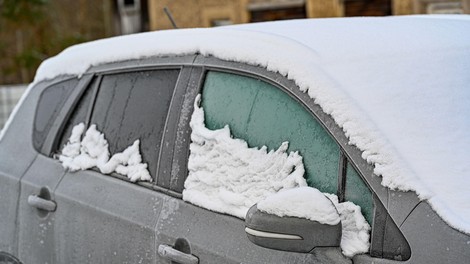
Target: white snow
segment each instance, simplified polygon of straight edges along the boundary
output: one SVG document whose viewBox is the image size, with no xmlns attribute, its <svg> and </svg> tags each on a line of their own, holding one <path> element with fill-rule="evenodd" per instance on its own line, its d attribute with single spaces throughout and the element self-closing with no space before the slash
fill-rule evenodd
<svg viewBox="0 0 470 264">
<path fill-rule="evenodd" d="M 257 207 L 260 211 L 279 216 L 281 217 L 286 216 L 303 218 L 318 222 L 323 224 L 334 225 L 338 224 L 340 221 L 340 217 L 333 203 L 321 192 L 317 189 L 309 187 L 299 187 L 278 192 L 257 203 Z"/>
<path fill-rule="evenodd" d="M 199 107 L 200 94 L 197 96 L 190 124 L 192 129 L 189 161 L 188 166 L 189 174 L 185 182 L 185 188 L 183 192 L 183 200 L 211 210 L 232 215 L 244 219 L 247 212 L 251 206 L 282 189 L 287 189 L 307 185 L 303 177 L 304 169 L 302 158 L 297 152 L 285 153 L 289 143 L 285 142 L 275 151 L 267 152 L 266 147 L 259 148 L 249 148 L 246 142 L 240 139 L 232 138 L 228 126 L 218 130 L 210 130 L 205 127 L 203 107 Z"/>
<path fill-rule="evenodd" d="M 341 248 L 344 255 L 348 257 L 351 257 L 357 254 L 366 253 L 369 251 L 370 244 L 369 240 L 371 228 L 362 214 L 360 206 L 348 201 L 346 202 L 338 203 L 338 199 L 337 195 L 324 193 L 334 204 L 340 215 L 342 227 Z"/>
<path fill-rule="evenodd" d="M 301 90 L 307 92 L 343 129 L 352 144 L 361 149 L 363 158 L 375 166 L 375 175 L 381 176 L 383 185 L 394 189 L 415 191 L 421 199 L 427 200 L 436 212 L 450 225 L 466 233 L 470 233 L 470 161 L 470 138 L 468 134 L 470 127 L 470 88 L 470 20 L 468 16 L 440 17 L 419 16 L 403 17 L 355 18 L 301 20 L 233 26 L 223 28 L 162 31 L 101 40 L 68 48 L 59 55 L 44 62 L 38 70 L 35 82 L 65 74 L 81 75 L 91 66 L 111 62 L 155 56 L 194 54 L 211 55 L 222 59 L 262 66 L 271 71 L 278 72 L 295 81 Z"/>
<path fill-rule="evenodd" d="M 139 149 L 140 140 L 137 140 L 122 152 L 114 154 L 111 158 L 108 146 L 108 142 L 105 138 L 103 134 L 99 132 L 94 124 L 90 126 L 82 140 L 80 140 L 85 128 L 84 122 L 73 127 L 71 135 L 67 143 L 63 148 L 59 159 L 62 163 L 63 167 L 71 171 L 86 170 L 95 167 L 99 169 L 102 174 L 110 174 L 114 172 L 127 176 L 131 182 L 142 181 L 153 181 L 147 169 L 147 164 L 142 162 L 142 158 Z"/>
</svg>

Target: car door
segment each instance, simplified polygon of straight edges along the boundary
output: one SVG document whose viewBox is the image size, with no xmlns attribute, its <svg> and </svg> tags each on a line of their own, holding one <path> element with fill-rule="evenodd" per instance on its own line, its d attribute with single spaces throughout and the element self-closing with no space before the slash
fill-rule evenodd
<svg viewBox="0 0 470 264">
<path fill-rule="evenodd" d="M 329 263 L 333 260 L 339 263 L 347 263 L 351 261 L 342 256 L 339 250 L 334 248 L 318 250 L 315 254 L 304 254 L 278 251 L 262 248 L 250 243 L 244 231 L 244 220 L 236 217 L 211 211 L 191 204 L 176 198 L 172 198 L 166 203 L 166 218 L 161 218 L 158 224 L 160 240 L 166 245 L 178 249 L 183 253 L 196 256 L 201 263 Z M 227 80 L 231 78 L 247 78 L 239 75 L 232 75 L 219 71 L 214 71 L 203 68 L 194 68 L 192 80 L 189 84 L 184 97 L 183 110 L 180 117 L 180 138 L 176 140 L 175 153 L 173 160 L 173 167 L 178 169 L 173 171 L 175 185 L 175 191 L 182 192 L 184 179 L 187 175 L 187 168 L 189 137 L 189 122 L 193 110 L 192 106 L 202 83 L 202 105 L 209 109 L 209 102 L 216 105 L 214 109 L 209 111 L 219 114 L 225 120 L 237 122 L 243 127 L 238 131 L 246 131 L 246 125 L 255 125 L 246 121 L 251 108 L 254 101 L 255 95 L 249 92 L 244 93 L 236 89 L 236 85 L 244 81 L 248 89 L 258 87 L 260 80 L 251 78 L 243 80 Z M 339 148 L 329 154 L 332 158 L 333 167 L 324 169 L 324 174 L 332 170 L 335 175 L 334 183 L 335 187 L 337 183 L 337 167 L 339 156 Z M 262 134 L 259 127 L 252 127 L 251 133 L 261 136 Z M 229 122 L 235 137 L 244 137 L 235 134 L 238 129 Z M 234 100 L 224 100 L 224 96 L 238 98 Z M 207 94 L 203 93 L 217 87 L 224 90 L 212 90 Z M 213 122 L 206 113 L 206 122 Z M 223 126 L 228 123 L 222 123 L 216 125 Z M 277 144 L 272 142 L 265 142 L 265 146 L 270 143 Z M 265 82 L 260 85 L 270 85 Z M 208 99 L 211 95 L 213 99 Z"/>
<path fill-rule="evenodd" d="M 308 184 L 324 192 L 337 194 L 340 202 L 351 201 L 361 206 L 362 212 L 369 224 L 377 222 L 370 250 L 376 255 L 383 254 L 384 248 L 393 249 L 401 248 L 403 241 L 384 246 L 382 242 L 383 236 L 383 219 L 387 214 L 380 201 L 346 154 L 344 150 L 331 134 L 310 110 L 300 102 L 308 99 L 299 91 L 282 88 L 279 76 L 248 66 L 224 62 L 209 58 L 201 60 L 204 67 L 193 70 L 193 85 L 189 85 L 185 94 L 179 129 L 180 139 L 176 141 L 173 163 L 174 170 L 172 175 L 176 184 L 175 191 L 183 192 L 183 182 L 188 173 L 187 161 L 189 156 L 189 124 L 196 95 L 201 92 L 201 105 L 204 109 L 206 127 L 212 130 L 220 129 L 228 124 L 233 137 L 245 140 L 250 147 L 268 146 L 268 151 L 278 148 L 282 142 L 289 141 L 289 150 L 298 151 L 303 156 Z M 220 262 L 229 263 L 350 263 L 351 259 L 344 257 L 340 248 L 317 248 L 310 254 L 277 251 L 259 247 L 249 242 L 244 231 L 245 225 L 242 219 L 218 212 L 209 206 L 196 206 L 178 199 L 170 199 L 166 204 L 166 217 L 160 220 L 158 224 L 160 240 L 185 254 L 196 256 L 201 262 L 214 263 Z M 297 88 L 292 82 L 284 81 L 283 86 Z M 258 76 L 260 71 L 266 76 Z M 382 215 L 382 220 L 374 215 Z M 255 71 L 250 73 L 247 69 Z"/>
<path fill-rule="evenodd" d="M 54 158 L 42 157 L 49 166 L 41 168 L 32 166 L 30 170 L 41 171 L 47 174 L 59 173 L 55 184 L 48 184 L 47 194 L 38 196 L 54 202 L 57 207 L 44 215 L 33 216 L 41 220 L 31 225 L 36 233 L 30 236 L 38 240 L 30 249 L 39 250 L 44 258 L 36 258 L 32 255 L 27 255 L 28 247 L 24 247 L 24 255 L 27 263 L 34 263 L 43 260 L 48 263 L 73 263 L 77 262 L 94 263 L 154 263 L 158 258 L 155 247 L 155 227 L 161 211 L 162 205 L 169 191 L 159 183 L 158 169 L 166 131 L 168 112 L 176 86 L 184 82 L 185 70 L 180 66 L 172 64 L 171 66 L 156 66 L 151 69 L 140 69 L 117 71 L 114 67 L 111 73 L 96 72 L 71 109 L 64 115 L 60 126 L 50 143 L 51 152 L 55 152 Z M 152 182 L 130 182 L 129 178 L 115 172 L 106 175 L 95 169 L 73 171 L 65 170 L 58 159 L 74 128 L 82 122 L 86 129 L 94 125 L 107 140 L 110 156 L 122 151 L 140 139 L 140 154 L 152 178 Z M 25 175 L 25 179 L 34 177 Z M 39 240 L 44 237 L 48 239 Z"/>
<path fill-rule="evenodd" d="M 53 250 L 55 246 L 53 234 L 55 202 L 53 192 L 63 176 L 64 171 L 61 165 L 50 157 L 47 142 L 51 140 L 51 135 L 59 128 L 60 120 L 64 115 L 63 109 L 69 108 L 91 80 L 90 76 L 85 76 L 80 79 L 74 78 L 55 81 L 44 89 L 39 97 L 33 121 L 32 138 L 32 145 L 36 152 L 36 157 L 21 179 L 20 194 L 18 205 L 18 219 L 17 223 L 18 241 L 18 258 L 25 263 L 34 263 L 38 262 L 51 263 L 54 258 Z M 40 85 L 37 89 L 42 89 Z"/>
<path fill-rule="evenodd" d="M 153 263 L 157 258 L 155 247 L 155 229 L 166 195 L 155 190 L 160 186 L 147 182 L 131 183 L 128 178 L 114 172 L 109 175 L 104 175 L 96 170 L 82 170 L 75 172 L 67 172 L 55 192 L 58 209 L 56 213 L 55 234 L 56 241 L 61 241 L 56 248 L 58 262 L 129 263 Z M 84 121 L 87 127 L 94 125 L 108 140 L 110 155 L 121 152 L 136 141 L 140 139 L 140 152 L 154 183 L 158 183 L 158 167 L 169 107 L 182 69 L 177 67 L 172 69 L 140 70 L 119 73 L 105 74 L 97 77 L 91 87 L 90 98 L 93 98 L 93 107 L 84 107 L 89 110 L 86 119 L 73 116 L 68 127 Z M 61 138 L 61 143 L 66 142 L 67 134 Z"/>
</svg>

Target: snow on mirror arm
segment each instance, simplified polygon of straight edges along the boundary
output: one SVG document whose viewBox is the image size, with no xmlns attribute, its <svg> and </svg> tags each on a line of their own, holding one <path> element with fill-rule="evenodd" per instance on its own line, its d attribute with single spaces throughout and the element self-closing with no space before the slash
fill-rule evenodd
<svg viewBox="0 0 470 264">
<path fill-rule="evenodd" d="M 114 154 L 110 159 L 108 143 L 103 134 L 99 132 L 94 124 L 90 126 L 82 140 L 80 140 L 85 129 L 84 123 L 80 123 L 73 128 L 70 138 L 62 150 L 59 159 L 62 163 L 63 167 L 71 171 L 86 170 L 95 167 L 99 169 L 102 174 L 110 174 L 114 172 L 124 175 L 132 182 L 141 181 L 153 181 L 147 168 L 147 164 L 142 162 L 142 157 L 139 150 L 140 141 L 137 140 L 122 152 Z"/>
<path fill-rule="evenodd" d="M 194 110 L 190 123 L 192 131 L 191 137 L 190 154 L 188 165 L 189 174 L 183 192 L 183 200 L 193 204 L 210 210 L 235 216 L 243 219 L 256 211 L 266 215 L 271 218 L 284 218 L 279 222 L 286 226 L 293 221 L 310 231 L 317 230 L 313 234 L 318 237 L 325 237 L 325 240 L 308 243 L 298 241 L 286 247 L 281 242 L 274 248 L 285 250 L 308 252 L 316 246 L 341 246 L 343 254 L 348 257 L 367 252 L 369 248 L 370 227 L 361 212 L 360 207 L 351 202 L 339 203 L 336 195 L 322 193 L 318 190 L 307 186 L 304 176 L 303 158 L 296 152 L 286 153 L 288 143 L 284 142 L 276 151 L 267 152 L 266 147 L 256 148 L 249 148 L 247 142 L 232 137 L 229 126 L 216 130 L 211 130 L 206 127 L 204 121 L 204 110 L 200 105 L 201 96 L 197 95 L 194 105 Z M 278 231 L 263 235 L 269 237 L 288 233 Z M 303 232 L 298 232 L 293 236 L 300 236 L 305 240 Z M 256 231 L 255 226 L 246 226 Z M 297 239 L 287 239 L 291 243 Z"/>
</svg>

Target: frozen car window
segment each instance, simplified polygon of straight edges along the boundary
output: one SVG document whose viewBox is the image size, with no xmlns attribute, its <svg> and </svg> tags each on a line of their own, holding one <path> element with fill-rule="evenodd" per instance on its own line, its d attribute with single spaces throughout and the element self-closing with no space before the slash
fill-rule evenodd
<svg viewBox="0 0 470 264">
<path fill-rule="evenodd" d="M 165 124 L 168 110 L 176 82 L 179 74 L 179 70 L 158 70 L 154 71 L 134 72 L 108 75 L 103 77 L 100 88 L 98 92 L 90 124 L 96 124 L 98 130 L 104 134 L 109 143 L 109 150 L 111 155 L 122 151 L 135 142 L 135 140 L 140 140 L 140 148 L 143 160 L 149 165 L 148 170 L 154 179 L 163 131 Z"/>
<path fill-rule="evenodd" d="M 345 200 L 350 201 L 361 207 L 361 211 L 364 216 L 370 225 L 372 223 L 373 215 L 373 199 L 371 190 L 366 185 L 352 165 L 348 161 L 346 176 L 345 196 Z"/>
<path fill-rule="evenodd" d="M 82 96 L 79 102 L 75 108 L 66 124 L 58 144 L 57 148 L 60 150 L 67 142 L 71 134 L 73 127 L 80 123 L 86 123 L 87 119 L 87 116 L 92 98 L 95 85 L 99 78 L 95 78 L 90 86 L 86 90 Z"/>
<path fill-rule="evenodd" d="M 250 147 L 259 147 L 266 145 L 269 150 L 275 149 L 285 141 L 289 142 L 289 151 L 298 151 L 303 158 L 308 184 L 324 192 L 337 194 L 339 154 L 339 147 L 315 118 L 303 107 L 287 94 L 276 87 L 263 81 L 253 78 L 228 73 L 216 72 L 208 72 L 203 88 L 202 103 L 205 113 L 206 127 L 212 130 L 219 129 L 228 124 L 234 137 L 246 140 Z"/>
<path fill-rule="evenodd" d="M 65 81 L 53 85 L 45 89 L 42 93 L 39 100 L 34 123 L 33 143 L 36 150 L 40 151 L 52 125 L 57 117 L 63 106 L 67 97 L 68 97 L 73 89 L 78 84 L 78 79 L 73 79 Z M 49 154 L 48 152 L 43 154 Z"/>
</svg>

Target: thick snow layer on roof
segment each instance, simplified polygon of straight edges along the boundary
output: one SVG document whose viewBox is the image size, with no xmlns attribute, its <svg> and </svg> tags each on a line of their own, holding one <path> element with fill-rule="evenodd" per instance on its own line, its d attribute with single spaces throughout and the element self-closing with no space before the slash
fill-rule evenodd
<svg viewBox="0 0 470 264">
<path fill-rule="evenodd" d="M 35 82 L 62 74 L 82 74 L 91 66 L 109 62 L 153 56 L 192 54 L 212 55 L 218 58 L 258 65 L 282 74 L 295 81 L 301 89 L 306 92 L 343 128 L 351 143 L 363 151 L 363 158 L 375 165 L 375 173 L 382 177 L 383 185 L 395 189 L 416 191 L 421 199 L 427 199 L 436 212 L 452 226 L 470 234 L 470 193 L 467 189 L 470 184 L 470 117 L 470 88 L 470 21 L 467 16 L 450 16 L 428 17 L 404 17 L 302 20 L 245 25 L 214 29 L 172 30 L 112 38 L 75 46 L 67 49 L 59 55 L 44 62 L 38 70 Z"/>
</svg>

